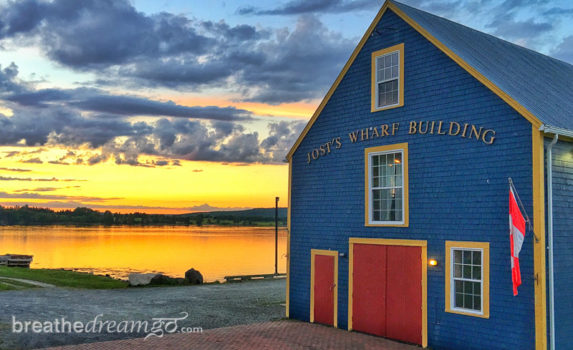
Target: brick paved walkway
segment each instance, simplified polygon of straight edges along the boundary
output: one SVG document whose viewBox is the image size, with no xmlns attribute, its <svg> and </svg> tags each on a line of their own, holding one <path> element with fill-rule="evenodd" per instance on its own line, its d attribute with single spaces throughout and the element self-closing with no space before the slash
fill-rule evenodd
<svg viewBox="0 0 573 350">
<path fill-rule="evenodd" d="M 108 350 L 125 349 L 142 350 L 175 349 L 179 350 L 192 349 L 210 350 L 227 349 L 306 349 L 350 349 L 354 350 L 367 349 L 394 350 L 420 350 L 420 347 L 400 343 L 377 337 L 304 322 L 285 320 L 286 321 L 268 322 L 207 330 L 200 334 L 175 334 L 164 336 L 163 338 L 135 339 L 95 343 L 72 346 L 49 348 L 53 350 L 69 350 L 73 349 L 84 350 Z"/>
</svg>

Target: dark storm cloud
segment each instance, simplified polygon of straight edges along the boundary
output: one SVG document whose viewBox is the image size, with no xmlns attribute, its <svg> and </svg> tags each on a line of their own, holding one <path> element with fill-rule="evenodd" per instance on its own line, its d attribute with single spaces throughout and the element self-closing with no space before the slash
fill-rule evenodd
<svg viewBox="0 0 573 350">
<path fill-rule="evenodd" d="M 322 97 L 356 43 L 330 31 L 317 19 L 308 15 L 301 18 L 292 32 L 285 29 L 269 29 L 243 25 L 230 26 L 225 22 L 203 21 L 165 13 L 149 15 L 138 12 L 126 1 L 90 1 L 56 0 L 51 2 L 28 0 L 24 2 L 9 2 L 0 8 L 0 44 L 5 41 L 15 46 L 38 45 L 48 57 L 59 64 L 76 70 L 98 72 L 100 84 L 120 84 L 130 87 L 164 87 L 197 91 L 206 87 L 220 87 L 242 93 L 244 100 L 276 103 L 315 99 Z M 20 91 L 16 94 L 13 86 L 7 90 L 14 91 L 9 100 L 25 105 L 46 106 L 48 102 L 67 101 L 78 95 L 79 91 L 44 90 L 38 91 Z M 346 11 L 379 6 L 375 1 L 314 1 L 313 6 L 331 11 Z M 188 113 L 171 106 L 148 106 L 157 109 L 167 109 L 176 115 Z M 291 2 L 290 8 L 305 6 L 302 2 Z M 94 106 L 93 101 L 76 101 L 85 106 Z M 0 77 L 0 81 L 12 81 Z M 32 16 L 26 15 L 29 10 Z"/>
<path fill-rule="evenodd" d="M 253 7 L 244 7 L 239 9 L 237 13 L 244 15 L 248 15 L 252 14 L 257 15 L 295 15 L 313 13 L 317 14 L 324 13 L 342 13 L 360 10 L 373 10 L 379 8 L 383 2 L 374 0 L 294 0 L 288 2 L 284 5 L 273 9 L 265 10 Z"/>
<path fill-rule="evenodd" d="M 2 70 L 0 66 L 0 87 L 5 85 L 5 89 L 0 89 L 0 98 L 25 107 L 50 108 L 66 105 L 83 111 L 105 113 L 99 116 L 111 118 L 138 116 L 162 116 L 188 118 L 220 120 L 225 121 L 251 119 L 252 113 L 246 110 L 229 107 L 206 106 L 201 108 L 196 106 L 190 107 L 176 104 L 172 101 L 158 101 L 136 96 L 122 95 L 112 95 L 102 90 L 85 88 L 71 89 L 46 89 L 36 90 L 27 87 L 22 83 L 18 81 L 18 67 L 14 63 Z"/>
<path fill-rule="evenodd" d="M 122 120 L 90 118 L 82 116 L 75 111 L 59 107 L 42 110 L 24 108 L 14 110 L 14 115 L 10 117 L 0 116 L 0 145 L 13 145 L 24 139 L 27 146 L 38 146 L 45 145 L 48 141 L 59 144 L 74 145 L 88 144 L 95 148 L 119 136 L 144 134 L 149 133 L 151 128 L 146 123 L 131 123 Z"/>
<path fill-rule="evenodd" d="M 163 54 L 190 51 L 199 54 L 203 53 L 211 40 L 197 33 L 187 18 L 163 13 L 151 17 L 137 11 L 128 1 L 108 0 L 57 0 L 52 2 L 27 0 L 22 2 L 18 1 L 10 1 L 3 8 L 0 17 L 1 28 L 0 37 L 37 36 L 47 54 L 57 62 L 80 70 L 128 62 L 139 57 L 157 57 Z"/>
<path fill-rule="evenodd" d="M 319 98 L 323 96 L 343 66 L 344 60 L 348 58 L 355 44 L 353 40 L 345 39 L 338 34 L 328 30 L 315 16 L 305 15 L 298 19 L 295 29 L 291 32 L 284 30 L 275 41 L 260 45 L 259 50 L 265 54 L 267 60 L 256 68 L 243 71 L 241 78 L 245 85 L 251 87 L 246 94 L 247 100 L 274 104 Z"/>
<path fill-rule="evenodd" d="M 0 93 L 7 92 L 18 92 L 22 90 L 22 86 L 16 81 L 19 71 L 18 70 L 18 66 L 12 62 L 11 64 L 4 68 L 0 65 Z"/>
<path fill-rule="evenodd" d="M 198 120 L 186 118 L 164 118 L 147 121 L 132 121 L 109 117 L 87 116 L 74 109 L 63 107 L 42 108 L 28 107 L 13 108 L 12 117 L 0 116 L 0 145 L 12 146 L 23 145 L 40 147 L 45 146 L 84 147 L 88 153 L 77 154 L 72 151 L 55 159 L 46 159 L 47 163 L 64 165 L 77 164 L 95 165 L 110 160 L 116 163 L 136 166 L 151 167 L 172 165 L 179 166 L 179 160 L 217 161 L 231 163 L 276 163 L 282 161 L 286 153 L 302 129 L 304 123 L 296 121 L 290 122 L 270 123 L 268 137 L 262 139 L 257 132 L 247 131 L 244 126 L 234 121 L 218 120 Z M 38 155 L 44 148 L 31 152 L 20 151 L 10 156 L 19 158 L 22 163 L 41 163 L 42 159 Z M 156 156 L 160 159 L 141 161 L 141 155 Z"/>
<path fill-rule="evenodd" d="M 14 102 L 24 106 L 43 107 L 48 107 L 50 102 L 55 102 L 64 101 L 68 100 L 72 98 L 72 94 L 68 91 L 56 89 L 45 89 L 33 91 L 34 90 L 17 92 L 5 95 L 3 99 Z"/>
<path fill-rule="evenodd" d="M 217 107 L 213 106 L 203 107 L 190 107 L 179 105 L 171 101 L 165 102 L 161 102 L 137 97 L 127 96 L 107 95 L 99 94 L 84 99 L 78 102 L 71 102 L 70 105 L 83 110 L 107 113 L 114 115 L 127 116 L 164 116 L 205 119 L 224 120 L 244 120 L 250 118 L 250 112 L 232 107 Z"/>
<path fill-rule="evenodd" d="M 165 13 L 161 13 L 149 16 L 139 12 L 126 0 L 58 0 L 50 2 L 29 0 L 24 2 L 8 2 L 1 11 L 0 20 L 3 24 L 0 30 L 0 37 L 11 38 L 20 36 L 37 38 L 50 58 L 64 65 L 82 70 L 135 62 L 143 57 L 147 59 L 182 54 L 202 55 L 217 43 L 217 39 L 212 36 L 217 33 L 226 39 L 247 40 L 258 38 L 256 28 L 244 25 L 234 27 L 217 25 L 209 22 L 194 21 L 186 17 Z M 214 28 L 210 33 L 199 34 L 198 28 Z M 28 12 L 35 14 L 29 17 Z"/>
</svg>

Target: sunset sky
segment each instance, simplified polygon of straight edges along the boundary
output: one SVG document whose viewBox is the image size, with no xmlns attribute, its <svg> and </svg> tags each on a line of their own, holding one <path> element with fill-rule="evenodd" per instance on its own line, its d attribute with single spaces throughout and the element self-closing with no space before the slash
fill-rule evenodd
<svg viewBox="0 0 573 350">
<path fill-rule="evenodd" d="M 383 3 L 379 0 L 202 1 L 186 0 L 108 0 L 0 1 L 0 206 L 29 205 L 58 209 L 85 206 L 100 210 L 161 212 L 167 213 L 274 206 L 274 196 L 281 197 L 281 206 L 287 205 L 288 167 L 283 159 Z M 573 64 L 573 3 L 569 0 L 404 0 L 403 2 Z"/>
</svg>

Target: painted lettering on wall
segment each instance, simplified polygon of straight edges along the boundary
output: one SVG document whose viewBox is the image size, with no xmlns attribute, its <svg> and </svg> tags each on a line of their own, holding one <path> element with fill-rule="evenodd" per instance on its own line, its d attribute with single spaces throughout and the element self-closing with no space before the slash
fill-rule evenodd
<svg viewBox="0 0 573 350">
<path fill-rule="evenodd" d="M 482 127 L 467 123 L 462 123 L 454 121 L 446 122 L 440 120 L 436 121 L 417 121 L 413 120 L 408 123 L 408 127 L 401 133 L 407 133 L 409 135 L 424 135 L 428 134 L 435 135 L 453 136 L 481 142 L 486 145 L 491 145 L 494 143 L 496 136 L 495 130 Z M 348 132 L 348 141 L 352 144 L 370 140 L 395 136 L 401 132 L 400 122 L 399 123 L 381 124 L 362 129 L 354 130 Z M 335 137 L 325 143 L 318 146 L 307 153 L 307 165 L 320 158 L 330 154 L 334 151 L 342 147 L 344 138 L 340 137 Z"/>
<path fill-rule="evenodd" d="M 307 153 L 307 163 L 311 163 L 311 160 L 316 160 L 319 158 L 330 154 L 333 149 L 339 149 L 342 147 L 341 138 L 337 137 L 329 141 L 312 150 L 312 151 Z"/>
<path fill-rule="evenodd" d="M 485 129 L 482 127 L 478 127 L 467 123 L 463 123 L 463 127 L 460 123 L 453 121 L 445 124 L 443 121 L 410 121 L 408 134 L 431 134 L 455 136 L 461 136 L 463 139 L 467 137 L 471 139 L 473 138 L 486 144 L 489 145 L 493 144 L 495 137 L 495 131 L 492 129 Z"/>
</svg>

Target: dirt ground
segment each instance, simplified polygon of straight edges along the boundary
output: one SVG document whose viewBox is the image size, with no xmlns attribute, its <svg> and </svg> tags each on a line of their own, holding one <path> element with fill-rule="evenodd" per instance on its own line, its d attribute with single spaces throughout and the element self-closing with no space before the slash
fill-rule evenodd
<svg viewBox="0 0 573 350">
<path fill-rule="evenodd" d="M 150 325 L 158 318 L 178 318 L 177 325 L 182 328 L 208 329 L 281 319 L 284 315 L 285 287 L 285 280 L 274 280 L 224 284 L 176 287 L 132 288 L 109 290 L 85 290 L 61 288 L 42 288 L 0 292 L 0 349 L 26 349 L 91 342 L 123 339 L 146 336 L 149 332 L 118 332 L 122 329 L 118 326 L 113 333 L 103 332 L 78 333 L 70 332 L 56 332 L 56 323 L 81 321 L 85 326 L 90 321 L 102 322 L 147 321 Z M 23 329 L 26 321 L 40 321 L 45 328 L 48 321 L 50 327 L 46 328 L 40 333 L 34 332 L 31 322 L 27 333 Z"/>
</svg>

